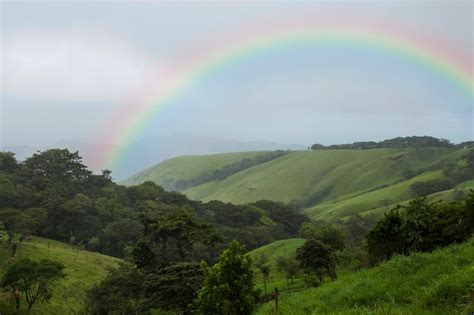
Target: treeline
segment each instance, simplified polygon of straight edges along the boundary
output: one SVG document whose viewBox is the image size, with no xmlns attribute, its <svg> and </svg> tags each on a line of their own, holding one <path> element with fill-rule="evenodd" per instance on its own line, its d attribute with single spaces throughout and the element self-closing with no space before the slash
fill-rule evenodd
<svg viewBox="0 0 474 315">
<path fill-rule="evenodd" d="M 182 179 L 174 181 L 170 183 L 166 183 L 165 186 L 166 189 L 181 192 L 191 187 L 197 186 L 204 183 L 216 180 L 222 180 L 232 175 L 254 166 L 279 158 L 291 152 L 289 151 L 278 150 L 276 151 L 270 152 L 258 155 L 253 158 L 245 158 L 237 162 L 230 164 L 226 165 L 222 168 L 201 174 L 197 177 L 192 179 Z"/>
<path fill-rule="evenodd" d="M 474 190 L 464 198 L 454 202 L 429 202 L 424 198 L 419 198 L 412 201 L 406 206 L 397 206 L 382 217 L 378 219 L 374 216 L 354 216 L 346 220 L 333 223 L 321 222 L 305 222 L 300 229 L 300 236 L 305 238 L 305 243 L 297 249 L 294 255 L 275 257 L 277 270 L 284 275 L 292 284 L 295 278 L 303 278 L 306 287 L 323 285 L 326 276 L 333 280 L 337 280 L 336 266 L 342 266 L 347 270 L 351 270 L 371 267 L 383 260 L 389 259 L 394 255 L 407 255 L 413 252 L 429 252 L 450 245 L 464 242 L 471 238 L 474 232 Z M 256 257 L 254 264 L 265 284 L 271 275 L 270 260 L 266 255 L 261 254 Z"/>
<path fill-rule="evenodd" d="M 408 254 L 414 251 L 426 252 L 455 243 L 460 243 L 469 239 L 474 232 L 474 190 L 464 199 L 450 203 L 440 202 L 427 202 L 426 198 L 419 198 L 412 201 L 406 206 L 399 206 L 384 215 L 367 235 L 367 248 L 370 256 L 373 261 L 388 259 L 395 254 Z"/>
<path fill-rule="evenodd" d="M 417 181 L 410 186 L 410 190 L 415 197 L 426 196 L 438 192 L 454 188 L 458 184 L 468 180 L 474 179 L 474 150 L 471 149 L 467 151 L 462 160 L 456 163 L 450 163 L 444 162 L 438 165 L 434 165 L 429 168 L 426 168 L 420 171 L 432 170 L 442 170 L 443 177 L 424 181 Z M 458 198 L 462 198 L 462 191 L 457 191 L 456 194 Z"/>
<path fill-rule="evenodd" d="M 94 174 L 87 169 L 78 153 L 72 153 L 67 150 L 53 149 L 34 154 L 21 163 L 17 161 L 12 153 L 0 152 L 0 229 L 2 226 L 11 234 L 24 236 L 33 235 L 70 243 L 78 247 L 122 258 L 128 255 L 146 228 L 144 218 L 184 212 L 196 219 L 214 226 L 222 241 L 213 246 L 206 246 L 198 251 L 203 259 L 213 261 L 229 241 L 235 239 L 252 249 L 275 240 L 296 236 L 301 223 L 308 219 L 293 206 L 264 201 L 246 205 L 236 205 L 216 201 L 205 203 L 190 200 L 184 195 L 174 192 L 168 192 L 150 181 L 137 186 L 125 187 L 112 182 L 109 170 L 99 175 Z"/>
<path fill-rule="evenodd" d="M 258 255 L 252 259 L 247 255 L 245 247 L 234 240 L 221 253 L 217 262 L 211 266 L 204 262 L 200 264 L 192 249 L 217 242 L 219 237 L 213 226 L 186 214 L 173 212 L 163 216 L 153 217 L 143 217 L 145 229 L 141 238 L 133 250 L 131 261 L 112 273 L 100 284 L 88 292 L 87 306 L 90 312 L 96 314 L 121 312 L 147 314 L 165 311 L 173 313 L 194 314 L 252 314 L 259 304 L 273 298 L 266 285 L 273 271 L 269 257 L 263 254 Z M 291 283 L 296 278 L 303 278 L 305 288 L 324 285 L 327 277 L 334 282 L 337 278 L 337 266 L 344 266 L 348 269 L 367 268 L 396 254 L 405 255 L 415 251 L 428 251 L 468 240 L 474 232 L 474 191 L 458 202 L 445 203 L 441 202 L 429 203 L 423 198 L 412 201 L 409 205 L 392 210 L 382 218 L 355 216 L 348 220 L 334 223 L 318 222 L 306 222 L 299 228 L 299 234 L 306 240 L 293 255 L 275 257 L 276 267 Z M 256 272 L 260 273 L 264 284 L 263 291 L 256 288 Z"/>
<path fill-rule="evenodd" d="M 411 136 L 407 137 L 398 137 L 377 142 L 373 141 L 356 142 L 349 144 L 336 144 L 327 146 L 316 143 L 311 146 L 311 150 L 327 150 L 350 149 L 365 150 L 370 149 L 393 148 L 411 148 L 434 147 L 453 148 L 457 147 L 461 148 L 470 147 L 474 147 L 474 141 L 469 141 L 456 144 L 451 143 L 449 140 L 436 138 L 429 136 Z"/>
</svg>

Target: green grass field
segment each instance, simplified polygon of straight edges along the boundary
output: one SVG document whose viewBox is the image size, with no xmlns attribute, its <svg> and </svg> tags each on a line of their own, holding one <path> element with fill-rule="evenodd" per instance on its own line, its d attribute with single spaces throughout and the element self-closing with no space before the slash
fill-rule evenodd
<svg viewBox="0 0 474 315">
<path fill-rule="evenodd" d="M 334 283 L 329 281 L 318 287 L 304 290 L 301 280 L 297 280 L 292 286 L 288 286 L 284 280 L 277 274 L 273 276 L 268 285 L 270 290 L 277 286 L 280 290 L 279 314 L 291 315 L 302 314 L 471 314 L 467 311 L 474 311 L 473 305 L 469 305 L 469 292 L 474 289 L 474 239 L 463 244 L 452 246 L 429 253 L 416 253 L 409 256 L 398 256 L 373 268 L 352 272 L 339 271 L 338 278 Z M 253 251 L 249 255 L 261 252 L 271 253 L 273 247 L 286 248 L 285 253 L 292 253 L 296 240 L 289 240 L 276 242 Z M 274 302 L 268 302 L 259 308 L 258 314 L 274 314 Z"/>
<path fill-rule="evenodd" d="M 293 239 L 279 240 L 250 251 L 248 254 L 254 261 L 259 255 L 263 255 L 267 256 L 271 270 L 271 274 L 267 284 L 267 289 L 271 292 L 276 287 L 284 291 L 297 290 L 301 290 L 304 286 L 303 280 L 298 278 L 294 279 L 294 283 L 290 283 L 284 276 L 284 275 L 277 271 L 275 258 L 281 256 L 286 257 L 291 256 L 296 254 L 296 249 L 304 244 L 304 239 L 297 238 Z M 255 270 L 258 282 L 258 287 L 263 290 L 264 289 L 262 277 L 258 270 Z"/>
<path fill-rule="evenodd" d="M 203 201 L 218 200 L 240 204 L 265 199 L 285 202 L 298 201 L 307 203 L 305 212 L 312 218 L 330 220 L 337 219 L 357 213 L 378 212 L 389 206 L 411 199 L 410 185 L 417 181 L 422 181 L 443 177 L 441 171 L 428 170 L 430 166 L 458 162 L 467 151 L 463 149 L 429 148 L 413 149 L 336 150 L 310 151 L 296 151 L 276 159 L 246 169 L 219 181 L 211 181 L 188 189 L 184 192 L 189 198 Z M 144 180 L 151 180 L 166 187 L 166 183 L 181 179 L 192 179 L 205 172 L 220 168 L 224 165 L 262 152 L 245 152 L 203 156 L 193 156 L 171 159 L 138 174 L 125 183 L 138 183 Z M 417 176 L 406 181 L 402 175 L 408 169 L 417 172 L 424 170 Z"/>
<path fill-rule="evenodd" d="M 234 163 L 246 158 L 252 158 L 264 152 L 258 151 L 260 152 L 244 152 L 207 155 L 181 156 L 164 161 L 157 165 L 144 170 L 132 176 L 121 183 L 125 185 L 136 185 L 146 181 L 153 181 L 164 187 L 180 179 L 187 180 L 195 178 L 203 173 L 222 168 L 223 166 Z"/>
<path fill-rule="evenodd" d="M 293 239 L 279 240 L 263 246 L 262 246 L 249 252 L 250 258 L 255 259 L 259 255 L 265 255 L 269 258 L 269 262 L 271 266 L 273 271 L 275 271 L 275 257 L 282 256 L 287 257 L 287 256 L 295 254 L 297 248 L 303 245 L 305 239 L 298 238 Z"/>
<path fill-rule="evenodd" d="M 24 241 L 20 248 L 16 260 L 24 258 L 28 258 L 38 260 L 45 258 L 58 261 L 64 264 L 66 277 L 58 281 L 53 287 L 52 300 L 48 303 L 39 303 L 33 307 L 31 314 L 74 314 L 83 313 L 83 306 L 85 292 L 95 284 L 101 281 L 106 275 L 111 268 L 116 268 L 121 260 L 96 253 L 81 250 L 81 251 L 74 250 L 71 246 L 60 242 L 33 237 L 31 240 Z M 11 258 L 4 242 L 6 238 L 2 238 L 0 246 L 0 274 L 3 274 L 10 264 L 14 262 Z M 0 294 L 0 314 L 7 314 L 14 311 L 14 302 L 8 293 L 4 292 Z M 26 310 L 26 303 L 23 301 L 22 309 Z"/>
</svg>

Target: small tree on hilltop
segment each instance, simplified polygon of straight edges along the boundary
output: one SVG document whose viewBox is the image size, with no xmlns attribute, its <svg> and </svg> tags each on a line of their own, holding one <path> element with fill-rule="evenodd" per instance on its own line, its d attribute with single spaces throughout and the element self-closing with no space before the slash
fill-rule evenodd
<svg viewBox="0 0 474 315">
<path fill-rule="evenodd" d="M 214 266 L 210 267 L 204 262 L 201 264 L 205 274 L 204 285 L 200 292 L 196 305 L 200 312 L 207 314 L 231 314 L 240 315 L 251 314 L 256 308 L 259 294 L 259 290 L 255 288 L 254 279 L 254 274 L 252 270 L 252 265 L 250 257 L 246 255 L 245 247 L 234 240 L 228 249 L 224 250 L 220 256 L 218 261 Z"/>
<path fill-rule="evenodd" d="M 17 298 L 18 294 L 18 291 L 22 293 L 28 305 L 28 309 L 29 311 L 38 300 L 48 301 L 52 296 L 50 288 L 50 285 L 57 280 L 65 276 L 63 272 L 64 266 L 60 263 L 45 259 L 38 262 L 28 259 L 24 259 L 10 266 L 2 279 L 1 285 L 10 289 L 14 293 Z M 19 309 L 19 299 L 17 299 L 17 309 Z"/>
</svg>

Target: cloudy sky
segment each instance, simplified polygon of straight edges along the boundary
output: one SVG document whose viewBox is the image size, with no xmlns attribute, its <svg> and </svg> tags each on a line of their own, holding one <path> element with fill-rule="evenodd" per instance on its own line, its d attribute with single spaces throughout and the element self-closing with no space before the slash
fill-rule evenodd
<svg viewBox="0 0 474 315">
<path fill-rule="evenodd" d="M 311 13 L 321 16 L 330 11 L 337 18 L 339 12 L 356 16 L 369 16 L 434 37 L 469 56 L 473 57 L 473 1 L 402 1 L 268 2 L 185 3 L 88 1 L 66 2 L 1 2 L 1 145 L 47 145 L 59 141 L 110 142 L 100 137 L 120 108 L 135 105 L 134 101 L 156 89 L 149 84 L 167 68 L 206 46 L 214 39 L 235 33 L 245 25 L 254 25 L 269 19 L 284 21 L 288 17 Z M 450 139 L 456 142 L 473 139 L 472 100 L 456 86 L 426 69 L 408 63 L 395 57 L 364 49 L 347 51 L 340 47 L 320 47 L 304 46 L 274 50 L 229 64 L 191 86 L 156 116 L 146 128 L 146 137 L 180 134 L 195 134 L 247 141 L 265 140 L 283 143 L 336 143 L 363 140 L 377 140 L 400 135 L 431 135 Z"/>
</svg>

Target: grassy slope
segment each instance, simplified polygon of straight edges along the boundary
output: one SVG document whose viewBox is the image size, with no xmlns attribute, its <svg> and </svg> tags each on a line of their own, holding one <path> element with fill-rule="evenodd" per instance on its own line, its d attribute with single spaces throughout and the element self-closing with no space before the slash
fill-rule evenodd
<svg viewBox="0 0 474 315">
<path fill-rule="evenodd" d="M 188 189 L 185 193 L 191 198 L 206 201 L 217 199 L 237 203 L 251 202 L 260 199 L 267 199 L 288 202 L 292 200 L 304 200 L 315 194 L 333 188 L 325 199 L 331 199 L 346 195 L 361 193 L 385 185 L 393 184 L 401 180 L 401 174 L 405 165 L 415 170 L 435 162 L 453 151 L 436 148 L 434 149 L 412 150 L 384 149 L 359 151 L 355 150 L 299 151 L 280 158 L 245 170 L 218 182 L 212 182 Z M 389 157 L 401 155 L 405 154 L 405 162 L 390 161 Z"/>
<path fill-rule="evenodd" d="M 249 252 L 252 259 L 254 259 L 259 255 L 265 255 L 269 258 L 270 264 L 274 270 L 275 266 L 275 257 L 282 256 L 287 257 L 287 256 L 295 254 L 297 248 L 303 245 L 305 239 L 297 238 L 292 239 L 288 239 L 275 241 L 269 244 L 260 247 Z"/>
<path fill-rule="evenodd" d="M 84 251 L 77 252 L 69 245 L 58 242 L 34 237 L 32 240 L 23 242 L 17 259 L 28 258 L 37 260 L 45 258 L 59 261 L 65 265 L 66 278 L 59 280 L 53 288 L 53 296 L 50 303 L 40 303 L 33 307 L 33 314 L 67 314 L 78 313 L 82 308 L 84 295 L 87 290 L 95 284 L 101 281 L 106 275 L 109 269 L 117 267 L 120 260 L 118 259 L 96 253 Z M 0 274 L 3 274 L 8 266 L 13 262 L 3 243 L 0 246 Z M 0 314 L 5 306 L 10 300 L 8 294 L 0 294 Z M 12 301 L 8 307 L 14 307 L 14 302 Z M 27 307 L 23 300 L 22 308 Z"/>
<path fill-rule="evenodd" d="M 339 272 L 339 278 L 334 282 L 327 282 L 320 287 L 289 293 L 283 292 L 280 297 L 280 314 L 288 314 L 403 314 L 456 314 L 467 313 L 468 293 L 474 282 L 474 239 L 461 245 L 455 245 L 429 253 L 415 254 L 408 256 L 398 256 L 376 267 L 352 273 Z M 258 314 L 273 314 L 274 302 L 269 302 L 260 308 Z M 271 289 L 276 284 L 280 289 L 284 282 L 274 281 L 268 285 Z M 290 240 L 287 247 L 291 247 L 295 240 Z M 263 249 L 256 249 L 253 253 Z"/>
<path fill-rule="evenodd" d="M 438 192 L 427 196 L 427 200 L 430 201 L 442 200 L 447 202 L 454 201 L 455 191 L 462 191 L 466 194 L 470 189 L 474 189 L 474 180 L 470 180 L 459 184 L 452 189 L 447 190 Z M 392 209 L 397 205 L 404 205 L 408 203 L 411 199 L 407 199 L 406 201 L 394 203 L 388 206 L 380 207 L 368 210 L 364 212 L 360 212 L 361 215 L 368 214 L 379 214 L 384 212 L 388 209 Z"/>
<path fill-rule="evenodd" d="M 263 199 L 287 202 L 294 200 L 305 201 L 321 194 L 317 205 L 306 210 L 307 214 L 316 219 L 336 219 L 352 214 L 379 210 L 389 205 L 405 201 L 411 198 L 409 187 L 413 182 L 442 177 L 441 172 L 426 172 L 407 181 L 402 178 L 403 171 L 408 168 L 414 171 L 422 169 L 440 162 L 456 162 L 467 152 L 462 149 L 458 150 L 439 148 L 417 149 L 336 150 L 312 151 L 296 151 L 274 160 L 251 167 L 219 181 L 213 181 L 189 188 L 184 193 L 192 199 L 207 201 L 215 199 L 235 203 L 245 203 Z M 248 157 L 254 156 L 262 152 L 245 152 L 203 156 L 190 156 L 171 159 L 134 176 L 128 183 L 137 183 L 144 180 L 152 180 L 162 185 L 174 180 L 195 178 L 201 174 Z M 392 159 L 404 155 L 400 160 Z M 445 196 L 449 196 L 450 192 L 446 192 Z"/>
<path fill-rule="evenodd" d="M 212 182 L 188 189 L 185 193 L 191 198 L 206 201 L 215 199 L 237 203 L 251 202 L 260 199 L 267 199 L 288 202 L 292 200 L 305 200 L 319 193 L 330 190 L 325 200 L 344 199 L 377 190 L 386 185 L 392 185 L 403 181 L 401 174 L 406 166 L 414 170 L 427 166 L 451 154 L 452 151 L 444 149 L 404 150 L 382 150 L 361 151 L 351 150 L 294 152 L 281 158 L 245 170 L 218 182 Z M 377 194 L 369 195 L 372 199 L 364 203 L 357 200 L 361 208 L 351 209 L 355 212 L 364 211 L 379 207 L 379 202 L 387 197 L 384 191 Z M 409 182 L 394 188 L 389 193 L 396 193 L 395 197 L 390 196 L 393 202 L 404 201 L 408 196 Z M 391 161 L 389 157 L 397 156 L 405 153 L 405 161 L 401 162 Z M 315 218 L 319 216 L 320 208 L 306 212 Z M 436 175 L 426 174 L 419 179 L 426 179 Z M 326 218 L 331 217 L 335 213 L 328 210 L 329 214 Z"/>
<path fill-rule="evenodd" d="M 145 181 L 153 181 L 165 187 L 168 182 L 182 179 L 186 180 L 195 178 L 203 173 L 222 168 L 223 166 L 237 162 L 245 158 L 252 158 L 264 152 L 239 152 L 237 153 L 229 153 L 209 155 L 183 156 L 170 159 L 162 162 L 154 166 L 144 170 L 134 175 L 122 182 L 125 185 L 134 185 L 139 184 Z"/>
<path fill-rule="evenodd" d="M 283 274 L 277 271 L 275 258 L 279 256 L 288 257 L 296 254 L 296 249 L 304 244 L 304 239 L 297 238 L 293 239 L 279 240 L 260 247 L 249 252 L 248 255 L 254 260 L 260 255 L 265 255 L 268 257 L 271 270 L 270 277 L 268 280 L 267 287 L 269 293 L 276 287 L 284 291 L 302 289 L 304 285 L 302 279 L 295 279 L 293 283 L 289 283 Z M 263 279 L 259 270 L 254 270 L 257 276 L 258 286 L 263 291 L 264 287 L 263 283 Z"/>
</svg>

